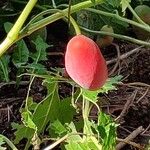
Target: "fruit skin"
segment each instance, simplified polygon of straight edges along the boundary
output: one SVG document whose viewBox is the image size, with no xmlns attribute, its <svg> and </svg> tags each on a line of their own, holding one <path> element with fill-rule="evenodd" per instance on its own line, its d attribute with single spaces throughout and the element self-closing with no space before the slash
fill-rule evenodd
<svg viewBox="0 0 150 150">
<path fill-rule="evenodd" d="M 150 25 L 150 7 L 146 5 L 139 5 L 134 9 L 137 14 L 143 21 L 149 25 Z M 138 38 L 139 39 L 143 40 L 147 40 L 150 36 L 150 33 L 144 30 L 143 30 L 140 28 L 133 26 L 133 29 Z M 132 19 L 133 21 L 137 21 L 137 20 L 134 16 Z"/>
<path fill-rule="evenodd" d="M 97 43 L 99 47 L 105 47 L 111 45 L 114 39 L 114 37 L 106 35 L 104 36 L 97 36 L 96 43 Z M 104 25 L 101 29 L 101 31 L 112 33 L 114 33 L 114 31 L 112 27 L 107 25 Z"/>
<path fill-rule="evenodd" d="M 102 87 L 106 81 L 106 80 L 108 77 L 108 72 L 106 62 L 100 51 L 100 50 L 94 41 L 87 37 L 83 35 L 79 35 L 75 36 L 68 42 L 65 57 L 65 67 L 67 72 L 72 79 L 78 84 L 82 87 L 89 90 L 96 90 Z"/>
</svg>

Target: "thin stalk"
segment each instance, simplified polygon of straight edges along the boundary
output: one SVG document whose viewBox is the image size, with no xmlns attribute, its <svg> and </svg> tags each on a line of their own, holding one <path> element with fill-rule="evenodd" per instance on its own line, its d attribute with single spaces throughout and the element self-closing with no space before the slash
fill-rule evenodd
<svg viewBox="0 0 150 150">
<path fill-rule="evenodd" d="M 91 12 L 92 12 L 106 16 L 107 16 L 118 19 L 119 20 L 130 24 L 138 27 L 148 32 L 150 32 L 150 26 L 141 24 L 137 22 L 133 21 L 129 19 L 124 18 L 120 16 L 117 14 L 115 14 L 103 11 L 91 8 L 85 8 L 85 10 L 87 10 Z"/>
<path fill-rule="evenodd" d="M 83 134 L 87 135 L 91 135 L 91 130 L 88 124 L 89 108 L 89 101 L 87 100 L 83 97 L 82 110 L 82 114 L 84 122 L 83 133 Z M 85 137 L 86 139 L 86 136 Z"/>
<path fill-rule="evenodd" d="M 120 39 L 135 43 L 140 45 L 149 46 L 150 46 L 150 43 L 145 41 L 139 40 L 134 38 L 119 34 L 112 33 L 108 32 L 100 31 L 91 30 L 87 28 L 83 27 L 80 26 L 80 28 L 84 30 L 85 31 L 96 34 L 106 35 L 114 37 Z"/>
<path fill-rule="evenodd" d="M 88 119 L 90 111 L 90 102 L 83 97 L 82 112 L 84 122 L 83 133 L 84 134 L 88 136 L 84 136 L 85 140 L 88 139 L 86 140 L 91 140 L 94 144 L 97 149 L 102 150 L 102 147 L 99 143 L 95 136 L 93 136 L 93 133 L 91 129 L 89 119 Z"/>
<path fill-rule="evenodd" d="M 7 137 L 2 135 L 3 134 L 0 134 L 0 138 L 1 138 L 10 146 L 12 150 L 18 150 L 15 146 Z"/>
</svg>

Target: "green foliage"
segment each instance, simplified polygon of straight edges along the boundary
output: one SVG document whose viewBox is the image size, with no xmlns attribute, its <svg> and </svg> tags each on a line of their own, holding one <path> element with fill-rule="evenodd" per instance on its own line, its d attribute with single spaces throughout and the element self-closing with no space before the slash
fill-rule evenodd
<svg viewBox="0 0 150 150">
<path fill-rule="evenodd" d="M 2 137 L 0 135 L 0 150 L 5 150 L 7 148 L 3 146 L 5 143 Z"/>
<path fill-rule="evenodd" d="M 122 12 L 126 12 L 125 11 L 129 5 L 129 3 L 132 1 L 130 0 L 121 0 L 122 10 Z"/>
<path fill-rule="evenodd" d="M 108 79 L 104 86 L 100 89 L 96 91 L 91 91 L 83 89 L 82 91 L 82 95 L 88 100 L 94 103 L 97 102 L 98 94 L 101 93 L 108 93 L 109 91 L 116 90 L 116 89 L 115 85 L 119 82 L 121 81 L 122 77 L 121 75 L 117 76 L 116 76 Z"/>
<path fill-rule="evenodd" d="M 17 144 L 23 139 L 26 138 L 27 139 L 31 139 L 33 136 L 35 131 L 32 129 L 23 125 L 24 124 L 12 123 L 12 128 L 16 131 L 14 132 L 15 136 L 14 143 Z"/>
<path fill-rule="evenodd" d="M 9 66 L 10 56 L 8 55 L 3 55 L 0 59 L 0 79 L 1 81 L 5 81 L 8 82 L 9 80 Z"/>
<path fill-rule="evenodd" d="M 47 60 L 47 58 L 46 49 L 50 46 L 46 43 L 45 42 L 40 36 L 36 36 L 38 37 L 35 39 L 36 40 L 32 42 L 35 44 L 36 48 L 36 52 L 32 53 L 30 53 L 30 57 L 32 58 L 35 63 L 38 63 L 36 62 Z"/>
<path fill-rule="evenodd" d="M 26 44 L 25 44 L 24 40 L 21 40 L 15 44 L 17 44 L 17 46 L 14 50 L 14 52 L 12 56 L 12 61 L 17 68 L 21 67 L 21 66 L 26 64 L 28 61 L 29 55 L 29 51 Z"/>
<path fill-rule="evenodd" d="M 106 113 L 100 112 L 98 116 L 98 123 L 99 121 L 97 128 L 98 131 L 102 141 L 102 150 L 115 150 L 116 140 L 116 128 L 117 126 L 111 118 L 110 116 L 105 114 Z"/>
</svg>

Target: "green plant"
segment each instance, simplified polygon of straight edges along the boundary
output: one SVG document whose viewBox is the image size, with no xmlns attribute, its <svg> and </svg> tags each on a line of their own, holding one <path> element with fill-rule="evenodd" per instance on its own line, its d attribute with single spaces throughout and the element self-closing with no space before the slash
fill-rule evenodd
<svg viewBox="0 0 150 150">
<path fill-rule="evenodd" d="M 17 68 L 19 77 L 26 75 L 30 76 L 30 81 L 24 107 L 20 109 L 22 121 L 19 123 L 12 123 L 12 126 L 15 131 L 15 135 L 14 144 L 4 136 L 0 134 L 0 147 L 6 142 L 13 150 L 18 149 L 13 145 L 19 143 L 23 138 L 26 144 L 24 148 L 26 150 L 30 147 L 34 149 L 41 149 L 43 144 L 49 140 L 52 144 L 49 146 L 45 146 L 49 149 L 58 146 L 62 149 L 75 150 L 79 149 L 86 150 L 94 149 L 95 150 L 114 150 L 116 142 L 116 128 L 117 126 L 111 117 L 103 113 L 97 103 L 99 93 L 106 93 L 111 90 L 116 90 L 114 84 L 117 84 L 121 79 L 120 75 L 113 78 L 108 78 L 106 83 L 105 83 L 107 76 L 107 68 L 104 59 L 95 43 L 90 39 L 82 35 L 76 35 L 69 43 L 76 38 L 78 41 L 85 42 L 85 45 L 80 45 L 80 50 L 84 50 L 84 54 L 88 51 L 89 61 L 91 56 L 95 56 L 88 67 L 87 74 L 91 74 L 91 78 L 89 80 L 84 74 L 84 77 L 78 77 L 78 74 L 83 75 L 86 64 L 83 63 L 84 55 L 76 57 L 75 63 L 80 59 L 82 64 L 75 64 L 75 68 L 73 68 L 69 59 L 73 60 L 73 58 L 76 54 L 77 51 L 69 52 L 72 48 L 72 44 L 68 46 L 66 54 L 66 65 L 76 70 L 69 71 L 68 67 L 66 67 L 69 74 L 82 88 L 80 87 L 70 79 L 63 77 L 59 71 L 48 71 L 41 62 L 47 60 L 47 54 L 46 49 L 50 46 L 45 42 L 46 38 L 46 33 L 45 26 L 57 20 L 62 19 L 72 25 L 76 34 L 80 34 L 80 29 L 84 30 L 87 35 L 94 33 L 91 37 L 94 37 L 94 34 L 108 35 L 116 38 L 123 39 L 143 45 L 150 46 L 149 42 L 136 39 L 133 37 L 129 37 L 121 34 L 121 30 L 125 31 L 130 24 L 149 32 L 150 32 L 150 26 L 145 23 L 140 17 L 137 12 L 133 10 L 130 4 L 130 0 L 91 0 L 79 2 L 75 0 L 73 6 L 63 5 L 56 6 L 62 2 L 56 3 L 52 0 L 52 6 L 44 5 L 36 5 L 37 0 L 30 0 L 16 22 L 13 26 L 9 23 L 5 23 L 5 29 L 8 33 L 6 39 L 0 44 L 0 70 L 0 77 L 5 81 L 9 81 L 9 69 L 10 58 L 11 58 L 13 65 Z M 47 94 L 39 103 L 35 102 L 30 94 L 31 86 L 35 78 L 39 78 L 43 79 L 43 85 L 47 90 Z M 58 92 L 60 83 L 64 82 L 72 85 L 72 95 L 68 95 L 67 97 L 61 97 Z M 30 40 L 33 50 L 29 50 L 27 43 L 23 38 L 40 29 L 44 31 L 44 36 L 40 33 L 30 36 Z M 26 19 L 34 6 L 38 9 L 43 11 L 28 20 Z M 106 24 L 114 29 L 114 33 L 110 33 L 106 31 L 94 31 Z M 11 45 L 16 44 L 15 50 L 12 55 L 4 54 Z M 126 17 L 126 9 L 129 9 L 136 19 L 136 21 L 133 21 Z M 97 119 L 89 118 L 93 107 L 97 107 Z M 18 1 L 19 4 L 26 4 L 26 1 Z M 95 23 L 95 18 L 96 18 L 101 18 Z M 96 54 L 91 53 L 94 49 Z M 105 76 L 98 76 L 102 73 Z M 75 16 L 71 15 L 75 12 Z M 103 69 L 96 70 L 101 67 Z M 78 69 L 82 69 L 77 73 Z M 90 82 L 94 82 L 93 86 Z M 80 21 L 84 18 L 83 22 Z M 103 23 L 101 24 L 101 19 Z"/>
</svg>

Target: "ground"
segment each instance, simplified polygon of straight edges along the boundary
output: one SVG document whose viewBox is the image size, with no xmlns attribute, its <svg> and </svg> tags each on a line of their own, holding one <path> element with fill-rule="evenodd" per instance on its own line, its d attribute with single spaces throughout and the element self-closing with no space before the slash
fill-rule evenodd
<svg viewBox="0 0 150 150">
<path fill-rule="evenodd" d="M 150 137 L 150 48 L 145 47 L 141 47 L 138 45 L 118 40 L 114 40 L 114 44 L 102 49 L 102 52 L 108 63 L 109 71 L 110 76 L 120 75 L 124 76 L 122 82 L 117 85 L 117 90 L 109 92 L 109 93 L 104 95 L 100 95 L 99 105 L 103 108 L 103 110 L 115 118 L 115 119 L 118 124 L 118 128 L 117 132 L 118 136 L 118 142 L 117 149 L 126 150 L 144 149 L 146 143 L 147 146 Z M 8 83 L 0 83 L 0 132 L 10 138 L 13 137 L 13 132 L 11 128 L 11 122 L 19 122 L 20 120 L 19 108 L 21 107 L 25 99 L 29 82 L 28 78 L 24 78 L 24 81 L 21 81 L 18 88 L 15 81 L 12 81 Z M 56 32 L 48 34 L 48 41 L 54 41 L 54 47 L 48 50 L 48 61 L 42 63 L 48 68 L 51 67 L 64 67 L 63 56 L 68 38 L 68 36 L 62 33 Z M 39 101 L 45 93 L 45 89 L 42 87 L 40 79 L 35 79 L 37 80 L 33 83 L 30 95 L 34 98 L 35 101 Z M 62 95 L 67 95 L 72 90 L 66 85 L 60 85 L 60 90 L 59 90 Z M 15 79 L 15 68 L 12 68 L 12 72 L 10 72 L 11 79 Z M 122 139 L 126 139 L 126 144 L 121 143 Z M 56 24 L 49 26 L 49 28 L 55 28 Z M 92 116 L 96 114 L 93 110 Z M 117 58 L 117 61 L 113 61 L 114 58 Z M 63 37 L 57 36 L 59 35 L 63 35 Z M 52 53 L 57 51 L 57 54 Z"/>
</svg>

